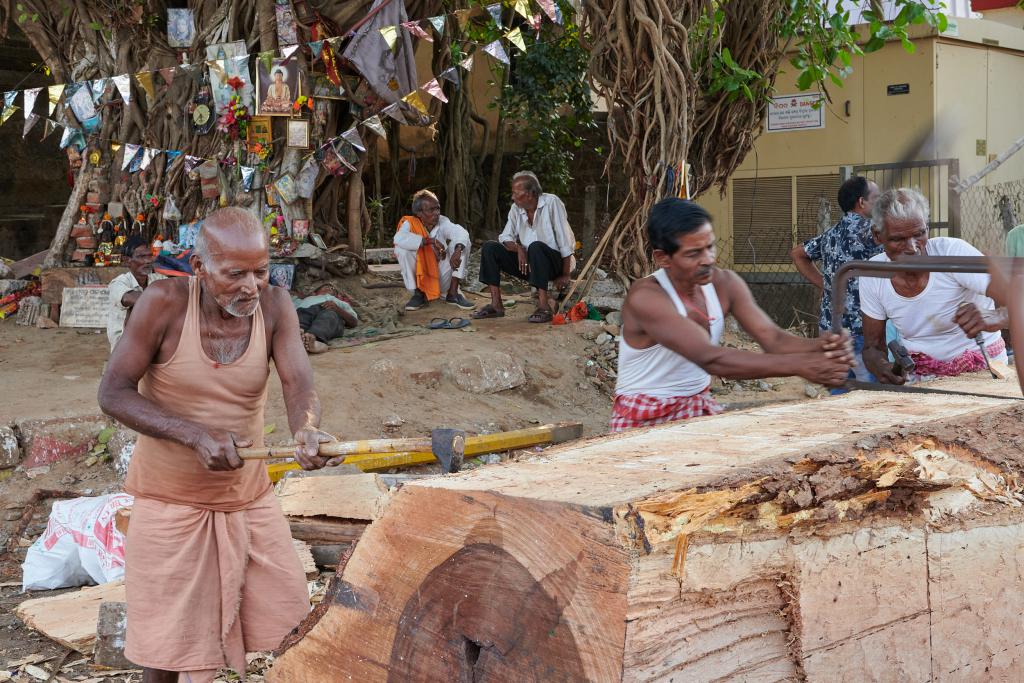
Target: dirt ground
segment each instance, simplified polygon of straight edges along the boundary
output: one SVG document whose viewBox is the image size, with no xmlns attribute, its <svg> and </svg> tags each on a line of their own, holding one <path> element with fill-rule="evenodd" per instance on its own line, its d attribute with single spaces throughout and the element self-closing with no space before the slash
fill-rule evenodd
<svg viewBox="0 0 1024 683">
<path fill-rule="evenodd" d="M 564 326 L 535 325 L 525 322 L 533 307 L 528 291 L 508 294 L 519 301 L 504 319 L 477 321 L 462 330 L 427 330 L 433 318 L 468 317 L 468 313 L 437 301 L 417 313 L 400 311 L 408 295 L 402 288 L 364 288 L 367 277 L 338 281 L 364 320 L 362 325 L 340 342 L 341 347 L 311 358 L 323 410 L 323 428 L 342 438 L 422 435 L 439 426 L 458 427 L 473 433 L 512 430 L 550 422 L 579 421 L 588 437 L 606 432 L 614 380 L 604 368 L 614 369 L 614 341 L 600 345 L 593 339 L 602 332 L 601 323 L 587 322 Z M 23 626 L 12 610 L 23 601 L 41 593 L 20 593 L 21 566 L 27 546 L 44 530 L 52 501 L 44 499 L 30 510 L 26 507 L 36 490 L 66 491 L 68 495 L 98 495 L 119 490 L 121 483 L 110 461 L 90 465 L 85 458 L 57 463 L 32 478 L 20 469 L 0 470 L 0 650 L 0 680 L 35 680 L 13 663 L 36 656 L 44 669 L 63 659 L 66 649 Z M 0 320 L 0 374 L 4 388 L 0 411 L 0 425 L 30 418 L 97 415 L 96 391 L 108 353 L 105 333 L 88 330 L 31 328 Z M 519 387 L 493 393 L 479 393 L 458 388 L 445 364 L 495 352 L 505 352 L 521 365 L 527 381 Z M 816 390 L 799 379 L 714 383 L 717 399 L 730 407 L 806 398 Z M 290 439 L 279 383 L 272 378 L 265 418 L 271 443 Z M 86 680 L 99 675 L 83 657 L 74 652 L 64 660 L 64 670 L 54 680 Z M 732 330 L 724 342 L 730 346 L 753 347 L 749 341 Z M 139 676 L 121 674 L 103 680 L 138 680 Z M 474 303 L 484 304 L 487 299 L 471 294 Z"/>
</svg>

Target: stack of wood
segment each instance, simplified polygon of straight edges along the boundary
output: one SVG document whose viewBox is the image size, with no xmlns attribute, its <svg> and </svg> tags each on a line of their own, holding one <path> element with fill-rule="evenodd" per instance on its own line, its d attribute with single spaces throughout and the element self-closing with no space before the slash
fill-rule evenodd
<svg viewBox="0 0 1024 683">
<path fill-rule="evenodd" d="M 275 683 L 317 680 L 401 681 L 468 680 L 551 681 L 726 680 L 887 680 L 1022 679 L 1024 664 L 1019 627 L 1024 605 L 1024 571 L 1018 558 L 1024 541 L 1024 457 L 1019 427 L 1024 411 L 1016 384 L 963 378 L 938 384 L 945 389 L 1007 395 L 1007 399 L 951 395 L 858 392 L 810 403 L 776 405 L 596 439 L 547 451 L 544 458 L 404 483 L 365 532 L 325 599 L 279 654 L 266 679 Z"/>
</svg>

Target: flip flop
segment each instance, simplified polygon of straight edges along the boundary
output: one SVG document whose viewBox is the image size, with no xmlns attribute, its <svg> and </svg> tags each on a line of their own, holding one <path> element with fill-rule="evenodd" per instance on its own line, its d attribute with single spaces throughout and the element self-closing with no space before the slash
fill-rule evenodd
<svg viewBox="0 0 1024 683">
<path fill-rule="evenodd" d="M 488 304 L 472 314 L 471 318 L 476 319 L 499 318 L 505 315 L 504 311 L 497 311 L 492 305 Z"/>
<path fill-rule="evenodd" d="M 435 318 L 430 321 L 429 326 L 430 329 L 451 329 L 451 324 L 447 319 L 441 318 Z"/>
<path fill-rule="evenodd" d="M 550 323 L 553 318 L 553 313 L 551 310 L 538 308 L 527 319 L 529 323 Z"/>
<path fill-rule="evenodd" d="M 448 320 L 449 326 L 447 329 L 460 329 L 468 326 L 472 323 L 470 321 L 464 318 L 460 317 L 455 317 Z"/>
</svg>

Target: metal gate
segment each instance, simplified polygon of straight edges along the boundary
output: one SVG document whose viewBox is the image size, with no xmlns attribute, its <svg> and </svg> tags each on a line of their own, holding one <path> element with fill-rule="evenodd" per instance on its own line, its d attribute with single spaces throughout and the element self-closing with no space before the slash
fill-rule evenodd
<svg viewBox="0 0 1024 683">
<path fill-rule="evenodd" d="M 946 236 L 961 237 L 961 214 L 960 195 L 951 190 L 949 179 L 959 175 L 959 159 L 941 159 L 939 160 L 860 165 L 851 167 L 853 175 L 861 175 L 875 182 L 883 192 L 891 188 L 908 187 L 918 190 L 929 200 L 930 208 L 929 233 L 931 237 Z"/>
</svg>

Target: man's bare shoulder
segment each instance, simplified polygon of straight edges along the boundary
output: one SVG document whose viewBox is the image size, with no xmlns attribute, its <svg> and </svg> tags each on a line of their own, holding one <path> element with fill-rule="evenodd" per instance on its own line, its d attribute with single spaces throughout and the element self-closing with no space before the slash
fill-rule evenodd
<svg viewBox="0 0 1024 683">
<path fill-rule="evenodd" d="M 260 299 L 260 305 L 265 319 L 271 328 L 287 311 L 293 310 L 293 305 L 291 299 L 290 292 L 284 288 L 274 285 L 268 285 L 261 294 Z"/>
<path fill-rule="evenodd" d="M 638 314 L 645 310 L 653 303 L 670 301 L 664 289 L 654 278 L 649 276 L 634 281 L 630 286 L 623 304 L 623 310 L 634 314 Z"/>
<path fill-rule="evenodd" d="M 189 288 L 189 278 L 183 277 L 168 277 L 159 280 L 155 280 L 146 287 L 136 307 L 145 306 L 150 307 L 154 306 L 161 307 L 182 307 L 187 305 Z"/>
</svg>

